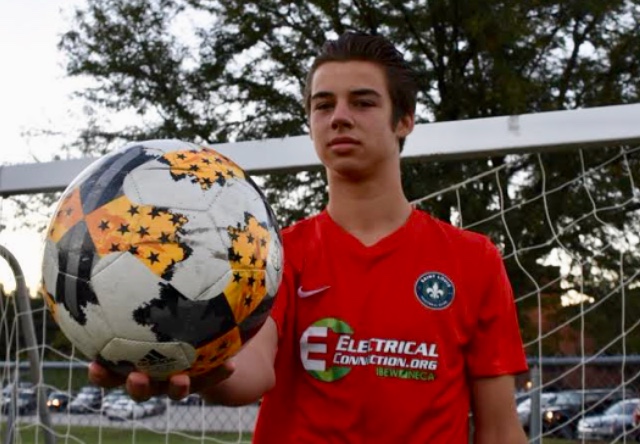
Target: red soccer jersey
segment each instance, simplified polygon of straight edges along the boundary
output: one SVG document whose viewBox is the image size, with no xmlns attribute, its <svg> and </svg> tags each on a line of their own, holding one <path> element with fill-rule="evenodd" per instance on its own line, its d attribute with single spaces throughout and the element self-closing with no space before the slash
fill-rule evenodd
<svg viewBox="0 0 640 444">
<path fill-rule="evenodd" d="M 468 414 L 470 407 L 470 377 L 494 376 L 520 373 L 527 369 L 512 293 L 499 252 L 486 237 L 453 227 L 415 209 L 405 225 L 372 246 L 366 247 L 334 222 L 326 212 L 301 222 L 284 231 L 285 277 L 271 315 L 278 325 L 279 342 L 275 365 L 277 386 L 264 396 L 253 441 L 261 444 L 302 443 L 401 443 L 466 444 L 468 440 Z"/>
</svg>

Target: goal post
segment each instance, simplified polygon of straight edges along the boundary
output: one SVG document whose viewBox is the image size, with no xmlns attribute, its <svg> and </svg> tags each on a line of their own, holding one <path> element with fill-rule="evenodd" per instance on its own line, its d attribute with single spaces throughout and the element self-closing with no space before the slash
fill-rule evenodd
<svg viewBox="0 0 640 444">
<path fill-rule="evenodd" d="M 40 357 L 38 352 L 39 348 L 36 338 L 28 293 L 20 265 L 13 254 L 0 244 L 0 258 L 4 259 L 12 270 L 16 282 L 15 305 L 17 312 L 18 331 L 22 334 L 28 359 L 30 378 L 36 389 L 38 417 L 42 424 L 46 444 L 55 444 L 55 438 L 52 432 L 50 416 L 46 404 L 46 396 L 42 378 L 42 370 Z M 12 375 L 9 380 L 12 384 L 11 401 L 9 407 L 4 410 L 7 421 L 3 436 L 3 443 L 14 443 L 16 423 L 16 415 L 20 413 L 17 401 L 18 394 L 17 390 L 19 382 L 19 370 L 16 365 L 17 360 L 12 359 L 9 370 Z M 2 368 L 2 375 L 5 376 L 7 368 Z"/>
<path fill-rule="evenodd" d="M 578 146 L 582 148 L 617 143 L 634 143 L 640 141 L 640 104 L 632 104 L 563 111 L 557 111 L 519 115 L 422 124 L 417 124 L 412 134 L 407 139 L 401 158 L 406 161 L 462 159 L 559 150 Z M 303 171 L 321 167 L 308 135 L 271 139 L 220 144 L 214 146 L 217 151 L 230 157 L 247 171 L 254 174 Z M 58 191 L 62 190 L 85 168 L 95 159 L 91 158 L 76 159 L 14 165 L 0 165 L 0 196 Z"/>
<path fill-rule="evenodd" d="M 448 166 L 475 163 L 473 169 L 458 168 L 455 175 L 446 176 L 447 168 L 440 169 L 445 177 L 424 177 L 438 186 L 412 198 L 413 204 L 428 211 L 444 207 L 449 223 L 489 235 L 500 248 L 512 283 L 531 373 L 517 377 L 520 421 L 534 444 L 547 437 L 579 438 L 581 419 L 599 413 L 612 402 L 640 397 L 640 276 L 640 235 L 640 103 L 575 110 L 420 124 L 407 139 L 402 155 L 403 163 L 422 166 L 432 163 Z M 155 420 L 131 420 L 134 433 L 155 433 L 167 440 L 177 434 L 191 442 L 244 442 L 254 423 L 257 405 L 244 410 L 202 406 L 171 406 Z M 306 172 L 321 169 L 309 136 L 291 137 L 212 145 L 254 175 Z M 0 166 L 0 206 L 6 197 L 60 191 L 95 159 L 87 158 L 42 163 Z M 578 397 L 579 409 L 560 410 L 547 406 L 548 395 L 571 390 Z M 73 414 L 52 413 L 53 425 L 66 427 L 61 436 L 74 436 L 73 426 L 84 423 Z M 66 360 L 69 378 L 87 370 L 80 357 L 53 350 Z M 640 435 L 637 426 L 628 425 L 611 431 L 610 440 L 628 441 Z M 85 418 L 103 437 L 114 424 L 98 414 Z M 13 341 L 11 319 L 3 316 L 0 341 L 9 349 Z M 53 368 L 61 365 L 43 360 L 41 368 Z M 39 343 L 37 349 L 51 351 L 52 345 Z M 6 211 L 0 212 L 0 222 L 13 216 Z M 71 383 L 60 389 L 71 391 Z"/>
</svg>

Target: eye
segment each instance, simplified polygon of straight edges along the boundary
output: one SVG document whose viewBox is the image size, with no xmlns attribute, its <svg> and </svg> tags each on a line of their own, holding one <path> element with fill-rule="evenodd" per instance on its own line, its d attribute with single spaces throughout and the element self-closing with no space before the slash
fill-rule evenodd
<svg viewBox="0 0 640 444">
<path fill-rule="evenodd" d="M 356 101 L 355 102 L 355 106 L 360 107 L 370 107 L 375 106 L 375 103 L 373 101 L 369 100 L 358 100 Z"/>
<path fill-rule="evenodd" d="M 315 104 L 313 108 L 315 110 L 323 110 L 330 109 L 332 106 L 333 105 L 329 102 L 319 102 Z"/>
</svg>

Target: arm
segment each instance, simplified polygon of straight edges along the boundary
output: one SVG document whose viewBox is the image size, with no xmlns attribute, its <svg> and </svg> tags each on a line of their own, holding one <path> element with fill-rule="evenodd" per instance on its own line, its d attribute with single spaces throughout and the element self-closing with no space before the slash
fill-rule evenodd
<svg viewBox="0 0 640 444">
<path fill-rule="evenodd" d="M 275 384 L 274 361 L 277 348 L 277 328 L 273 318 L 269 318 L 258 332 L 236 356 L 202 377 L 190 378 L 184 374 L 173 375 L 169 381 L 153 381 L 146 374 L 136 371 L 129 373 L 127 377 L 114 373 L 96 362 L 92 362 L 89 367 L 89 378 L 92 383 L 105 388 L 112 388 L 125 384 L 126 389 L 132 399 L 141 402 L 158 395 L 167 394 L 171 399 L 178 400 L 184 398 L 191 392 L 200 392 L 206 401 L 230 405 L 243 405 L 256 401 Z"/>
<path fill-rule="evenodd" d="M 509 375 L 495 377 L 479 378 L 472 380 L 472 405 L 475 429 L 474 434 L 474 444 L 527 444 L 528 440 L 519 422 L 516 410 L 514 393 L 515 389 L 514 377 Z"/>
<path fill-rule="evenodd" d="M 277 328 L 274 320 L 270 316 L 260 330 L 232 360 L 233 372 L 227 379 L 210 387 L 203 388 L 200 392 L 205 401 L 212 403 L 233 406 L 246 405 L 257 401 L 267 391 L 275 385 L 274 363 L 277 350 L 278 337 Z"/>
<path fill-rule="evenodd" d="M 472 312 L 476 314 L 476 323 L 466 357 L 470 377 L 472 405 L 475 427 L 474 444 L 527 444 L 527 439 L 520 425 L 515 404 L 515 375 L 527 371 L 527 364 L 519 328 L 514 297 L 502 258 L 496 247 L 487 242 L 487 248 L 482 261 L 484 268 L 479 270 L 478 282 L 484 282 L 478 298 L 473 300 Z"/>
</svg>

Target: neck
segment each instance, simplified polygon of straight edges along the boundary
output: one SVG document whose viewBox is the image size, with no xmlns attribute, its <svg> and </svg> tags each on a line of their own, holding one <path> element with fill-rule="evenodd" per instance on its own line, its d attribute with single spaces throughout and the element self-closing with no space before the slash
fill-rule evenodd
<svg viewBox="0 0 640 444">
<path fill-rule="evenodd" d="M 378 177 L 367 179 L 350 180 L 344 177 L 334 174 L 329 174 L 329 201 L 327 209 L 332 219 L 344 229 L 366 245 L 371 245 L 400 228 L 406 221 L 411 213 L 412 209 L 402 189 L 399 167 L 393 173 L 387 174 L 384 178 Z"/>
</svg>

